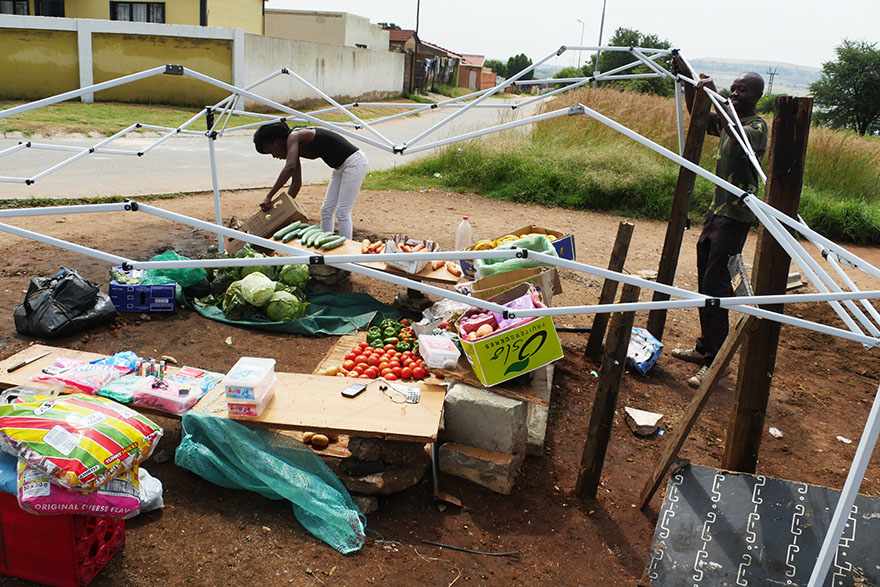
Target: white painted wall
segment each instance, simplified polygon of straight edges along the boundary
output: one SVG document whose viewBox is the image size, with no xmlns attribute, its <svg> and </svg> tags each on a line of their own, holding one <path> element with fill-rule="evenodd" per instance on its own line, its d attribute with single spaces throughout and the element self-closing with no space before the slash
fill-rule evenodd
<svg viewBox="0 0 880 587">
<path fill-rule="evenodd" d="M 267 8 L 265 12 L 265 35 L 275 37 L 333 45 L 343 45 L 354 47 L 360 44 L 371 50 L 384 51 L 389 49 L 389 33 L 376 24 L 371 24 L 368 18 L 348 13 L 336 12 L 281 10 Z"/>
<path fill-rule="evenodd" d="M 404 54 L 387 51 L 379 51 L 245 34 L 245 85 L 261 79 L 286 67 L 335 99 L 396 95 L 402 92 L 404 72 Z M 300 81 L 289 75 L 281 75 L 253 89 L 255 93 L 280 103 L 286 104 L 306 100 L 320 99 L 320 95 Z"/>
</svg>

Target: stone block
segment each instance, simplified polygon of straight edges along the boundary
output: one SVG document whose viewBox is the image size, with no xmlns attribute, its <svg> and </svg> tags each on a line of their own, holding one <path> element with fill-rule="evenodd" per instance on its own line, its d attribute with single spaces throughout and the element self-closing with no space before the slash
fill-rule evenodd
<svg viewBox="0 0 880 587">
<path fill-rule="evenodd" d="M 664 415 L 632 408 L 628 406 L 624 408 L 626 415 L 626 421 L 631 430 L 638 436 L 646 437 L 655 434 L 662 423 Z"/>
<path fill-rule="evenodd" d="M 543 456 L 543 452 L 549 414 L 549 406 L 530 402 L 527 405 L 527 424 L 528 436 L 526 454 L 532 456 Z M 541 399 L 549 403 L 551 395 L 554 366 L 549 364 L 532 372 L 532 391 Z"/>
<path fill-rule="evenodd" d="M 457 382 L 447 393 L 444 406 L 444 424 L 445 438 L 452 442 L 484 449 L 490 451 L 508 454 L 523 454 L 526 448 L 528 433 L 526 421 L 527 415 L 527 407 L 524 402 L 502 396 L 488 390 Z"/>
<path fill-rule="evenodd" d="M 354 457 L 362 461 L 380 461 L 393 464 L 405 464 L 421 461 L 426 453 L 424 443 L 387 440 L 375 438 L 353 437 L 349 440 L 348 449 Z"/>
<path fill-rule="evenodd" d="M 513 488 L 516 476 L 524 458 L 523 454 L 513 455 L 500 453 L 454 443 L 444 443 L 439 450 L 439 467 L 442 472 L 469 480 L 500 494 L 509 495 Z"/>
</svg>

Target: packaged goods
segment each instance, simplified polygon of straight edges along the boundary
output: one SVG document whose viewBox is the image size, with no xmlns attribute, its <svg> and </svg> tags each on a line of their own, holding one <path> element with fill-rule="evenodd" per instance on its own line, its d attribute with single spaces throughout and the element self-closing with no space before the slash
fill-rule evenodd
<svg viewBox="0 0 880 587">
<path fill-rule="evenodd" d="M 56 360 L 51 367 L 33 377 L 33 381 L 52 382 L 57 382 L 73 388 L 82 393 L 93 394 L 105 384 L 124 375 L 130 371 L 128 366 L 92 364 L 77 360 L 61 357 Z"/>
<path fill-rule="evenodd" d="M 274 396 L 274 385 L 277 379 L 276 375 L 272 375 L 267 384 L 259 390 L 253 399 L 249 399 L 233 398 L 227 397 L 227 409 L 230 417 L 259 417 L 270 402 Z"/>
<path fill-rule="evenodd" d="M 419 343 L 419 353 L 424 358 L 427 365 L 432 368 L 453 369 L 457 368 L 460 352 L 454 343 L 449 337 L 441 335 L 422 335 L 418 337 Z"/>
<path fill-rule="evenodd" d="M 50 475 L 19 461 L 17 479 L 17 495 L 20 507 L 24 510 L 37 515 L 62 514 L 84 514 L 115 518 L 129 518 L 138 514 L 140 506 L 139 474 L 137 466 L 110 480 L 95 491 L 85 492 L 64 488 L 52 482 Z"/>
<path fill-rule="evenodd" d="M 130 470 L 148 458 L 162 435 L 162 429 L 144 416 L 116 402 L 105 398 L 80 394 L 54 397 L 34 396 L 31 401 L 0 406 L 0 442 L 4 449 L 16 455 L 32 466 L 49 474 L 55 482 L 65 487 L 88 490 L 95 489 L 121 473 Z"/>
<path fill-rule="evenodd" d="M 226 389 L 226 397 L 253 400 L 256 396 L 257 391 L 265 386 L 265 382 L 270 379 L 274 372 L 275 360 L 266 358 L 242 357 L 236 363 L 231 370 L 227 373 L 223 383 Z"/>
</svg>

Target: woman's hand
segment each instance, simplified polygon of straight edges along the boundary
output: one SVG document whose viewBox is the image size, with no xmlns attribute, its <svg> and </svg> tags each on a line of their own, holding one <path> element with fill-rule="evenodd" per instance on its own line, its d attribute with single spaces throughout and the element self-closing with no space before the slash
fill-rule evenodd
<svg viewBox="0 0 880 587">
<path fill-rule="evenodd" d="M 268 194 L 260 204 L 260 208 L 265 212 L 271 211 L 272 206 L 272 196 Z"/>
</svg>

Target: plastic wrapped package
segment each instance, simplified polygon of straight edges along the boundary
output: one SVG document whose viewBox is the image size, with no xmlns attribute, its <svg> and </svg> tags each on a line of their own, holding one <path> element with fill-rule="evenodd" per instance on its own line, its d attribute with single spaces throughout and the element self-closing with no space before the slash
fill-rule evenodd
<svg viewBox="0 0 880 587">
<path fill-rule="evenodd" d="M 149 457 L 162 434 L 162 429 L 144 416 L 116 402 L 105 398 L 80 394 L 54 397 L 34 396 L 30 401 L 0 406 L 0 442 L 8 452 L 12 452 L 32 466 L 49 474 L 54 482 L 66 487 L 86 490 L 95 489 L 125 471 L 130 470 Z"/>
<path fill-rule="evenodd" d="M 129 367 L 116 365 L 94 364 L 72 359 L 61 357 L 54 362 L 48 374 L 46 369 L 33 377 L 33 381 L 48 382 L 57 382 L 87 394 L 93 394 L 107 383 L 124 375 L 130 371 Z"/>
<path fill-rule="evenodd" d="M 0 492 L 16 495 L 17 491 L 17 471 L 18 459 L 14 456 L 0 450 Z"/>
<path fill-rule="evenodd" d="M 161 481 L 149 474 L 145 468 L 139 466 L 140 502 L 140 513 L 146 513 L 158 509 L 164 508 L 163 490 L 163 486 Z"/>
<path fill-rule="evenodd" d="M 17 496 L 20 507 L 24 510 L 37 515 L 62 514 L 91 515 L 116 518 L 129 518 L 138 514 L 140 507 L 139 471 L 137 466 L 112 479 L 94 491 L 86 492 L 64 488 L 52 482 L 50 475 L 19 461 L 17 479 Z"/>
</svg>

